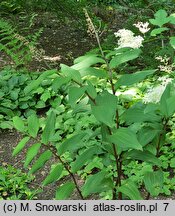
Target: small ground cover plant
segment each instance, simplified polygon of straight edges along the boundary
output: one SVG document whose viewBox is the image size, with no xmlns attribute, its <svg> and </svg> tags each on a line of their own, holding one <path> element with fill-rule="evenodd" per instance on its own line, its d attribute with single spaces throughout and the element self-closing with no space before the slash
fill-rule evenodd
<svg viewBox="0 0 175 216">
<path fill-rule="evenodd" d="M 43 187 L 54 182 L 57 182 L 67 176 L 71 177 L 65 183 L 59 186 L 55 194 L 55 199 L 68 199 L 75 189 L 81 199 L 87 199 L 93 194 L 97 194 L 98 198 L 109 199 L 148 199 L 163 194 L 169 195 L 175 186 L 174 178 L 174 132 L 173 128 L 175 108 L 174 79 L 174 54 L 175 41 L 171 33 L 171 28 L 166 26 L 175 24 L 174 14 L 168 15 L 165 10 L 160 10 L 155 13 L 154 18 L 145 23 L 140 22 L 133 25 L 140 31 L 139 35 L 127 29 L 120 29 L 115 35 L 119 41 L 115 50 L 103 50 L 100 41 L 98 33 L 86 10 L 85 12 L 89 32 L 95 36 L 99 48 L 97 52 L 91 52 L 84 56 L 77 58 L 72 66 L 61 64 L 60 72 L 53 70 L 44 72 L 39 78 L 32 80 L 24 89 L 24 94 L 31 94 L 41 88 L 42 78 L 52 76 L 53 80 L 52 88 L 57 90 L 54 102 L 47 113 L 47 118 L 41 120 L 34 112 L 24 120 L 18 116 L 13 116 L 13 126 L 25 135 L 13 151 L 13 156 L 17 155 L 31 138 L 35 140 L 34 144 L 28 149 L 23 167 L 27 168 L 31 165 L 28 174 L 33 174 L 44 166 L 51 157 L 55 157 L 58 162 L 52 166 L 49 174 L 42 183 Z M 158 53 L 164 53 L 167 46 L 171 50 L 170 55 L 155 56 L 153 60 L 159 62 L 156 68 L 147 67 L 142 65 L 142 47 L 147 46 L 152 39 L 158 44 Z M 132 73 L 125 73 L 133 62 L 136 67 Z M 40 148 L 44 149 L 43 153 L 39 154 Z M 63 121 L 67 115 L 67 124 Z M 45 97 L 47 98 L 49 93 L 47 92 Z M 170 177 L 170 168 L 172 172 Z"/>
<path fill-rule="evenodd" d="M 24 173 L 19 169 L 17 169 L 10 165 L 6 165 L 4 166 L 0 166 L 0 200 L 6 199 L 9 200 L 24 200 L 29 199 L 27 200 L 36 199 L 36 195 L 38 193 L 34 190 L 29 189 L 28 185 L 33 181 L 34 177 L 35 176 L 29 176 Z"/>
</svg>

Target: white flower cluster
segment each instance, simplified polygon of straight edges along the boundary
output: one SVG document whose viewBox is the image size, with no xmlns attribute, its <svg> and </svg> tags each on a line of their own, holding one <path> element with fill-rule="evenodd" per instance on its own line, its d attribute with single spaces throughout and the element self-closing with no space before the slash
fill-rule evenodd
<svg viewBox="0 0 175 216">
<path fill-rule="evenodd" d="M 136 23 L 138 24 L 133 24 L 134 26 L 138 28 L 140 32 L 144 34 L 150 30 L 150 28 L 148 28 L 149 24 L 147 21 L 146 23 L 140 22 Z"/>
<path fill-rule="evenodd" d="M 118 30 L 118 31 L 114 33 L 116 37 L 119 37 L 118 43 L 119 47 L 117 48 L 130 47 L 134 49 L 139 48 L 142 46 L 143 39 L 144 41 L 143 37 L 139 36 L 134 36 L 134 33 L 132 31 L 125 29 L 122 29 Z"/>
<path fill-rule="evenodd" d="M 170 58 L 165 55 L 164 57 L 160 56 L 157 56 L 155 59 L 159 61 L 161 62 L 159 63 L 163 63 L 157 67 L 161 70 L 159 71 L 163 71 L 167 73 L 171 73 L 173 70 L 175 66 L 174 64 L 169 64 Z"/>
<path fill-rule="evenodd" d="M 155 87 L 153 87 L 149 88 L 143 99 L 143 102 L 146 103 L 159 103 L 162 95 L 167 85 L 172 82 L 172 79 L 167 77 L 168 76 L 163 76 L 165 77 L 162 77 L 158 79 L 161 83 L 161 84 Z"/>
<path fill-rule="evenodd" d="M 165 86 L 172 82 L 173 79 L 168 77 L 169 76 L 161 76 L 163 77 L 159 77 L 158 80 L 159 81 L 161 82 L 161 85 Z"/>
</svg>

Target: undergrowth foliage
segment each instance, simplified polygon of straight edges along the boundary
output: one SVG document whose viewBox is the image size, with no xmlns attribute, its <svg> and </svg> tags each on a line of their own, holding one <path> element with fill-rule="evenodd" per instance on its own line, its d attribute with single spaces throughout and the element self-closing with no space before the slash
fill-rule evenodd
<svg viewBox="0 0 175 216">
<path fill-rule="evenodd" d="M 91 25 L 91 33 L 95 35 L 99 48 L 98 52 L 90 53 L 84 56 L 77 58 L 72 66 L 61 64 L 61 71 L 46 71 L 41 76 L 55 75 L 53 83 L 56 89 L 61 89 L 64 93 L 60 100 L 56 102 L 57 106 L 51 107 L 47 114 L 47 118 L 43 121 L 35 114 L 29 115 L 26 120 L 17 116 L 13 117 L 13 123 L 15 128 L 24 134 L 24 137 L 15 148 L 13 152 L 13 156 L 17 155 L 25 147 L 29 140 L 34 139 L 34 144 L 27 151 L 24 166 L 27 169 L 30 165 L 29 174 L 33 174 L 44 166 L 47 161 L 54 157 L 58 162 L 52 166 L 49 173 L 42 183 L 42 187 L 54 182 L 58 182 L 66 176 L 69 176 L 68 180 L 58 188 L 55 195 L 55 199 L 66 199 L 70 197 L 74 190 L 76 190 L 80 199 L 87 199 L 94 193 L 98 194 L 98 198 L 111 199 L 130 199 L 139 200 L 157 196 L 167 190 L 165 187 L 168 181 L 167 169 L 174 167 L 174 161 L 171 155 L 169 164 L 163 157 L 169 145 L 174 149 L 174 144 L 170 142 L 173 131 L 172 125 L 174 121 L 175 106 L 174 81 L 174 71 L 168 72 L 159 68 L 161 67 L 140 69 L 139 66 L 135 72 L 130 74 L 122 74 L 126 67 L 133 61 L 141 62 L 142 50 L 142 46 L 146 46 L 153 38 L 161 49 L 164 49 L 166 44 L 172 51 L 174 49 L 175 39 L 169 34 L 171 29 L 164 26 L 170 23 L 175 25 L 174 15 L 168 16 L 165 10 L 159 10 L 155 15 L 154 19 L 150 20 L 152 30 L 150 36 L 144 35 L 143 34 L 143 43 L 136 44 L 138 38 L 129 32 L 130 38 L 128 40 L 134 42 L 134 46 L 128 47 L 127 34 L 124 39 L 121 37 L 117 48 L 113 50 L 103 50 L 101 44 L 98 33 L 86 10 L 86 17 L 89 21 L 88 25 Z M 23 89 L 26 94 L 34 92 L 40 85 L 43 78 L 38 78 L 32 81 Z M 69 132 L 67 132 L 66 124 L 60 131 L 62 119 L 60 114 L 65 112 L 72 117 L 69 120 Z M 141 166 L 141 172 L 137 172 L 134 179 L 129 170 L 132 164 L 136 167 L 136 171 Z M 139 192 L 142 187 L 148 192 L 144 195 Z M 172 63 L 174 63 L 174 56 L 168 56 Z M 171 181 L 172 187 L 167 189 L 173 189 L 175 184 Z M 145 95 L 149 95 L 150 98 L 145 99 Z M 63 112 L 62 108 L 64 104 L 66 108 Z M 87 124 L 85 124 L 88 119 L 92 119 Z M 79 121 L 84 118 L 83 124 Z M 147 88 L 148 83 L 152 88 Z M 72 124 L 75 129 L 71 130 Z M 160 75 L 163 79 L 158 79 Z M 41 148 L 44 152 L 40 153 Z M 144 44 L 144 40 L 148 42 Z"/>
<path fill-rule="evenodd" d="M 32 37 L 31 35 L 27 36 L 31 39 L 29 40 L 23 36 L 17 33 L 14 27 L 6 21 L 4 19 L 0 18 L 0 51 L 2 51 L 6 53 L 12 60 L 15 67 L 23 65 L 26 65 L 31 61 L 32 57 L 38 57 L 38 51 L 35 46 L 36 44 L 36 42 L 42 30 L 40 28 L 39 32 L 35 33 L 33 33 Z"/>
</svg>

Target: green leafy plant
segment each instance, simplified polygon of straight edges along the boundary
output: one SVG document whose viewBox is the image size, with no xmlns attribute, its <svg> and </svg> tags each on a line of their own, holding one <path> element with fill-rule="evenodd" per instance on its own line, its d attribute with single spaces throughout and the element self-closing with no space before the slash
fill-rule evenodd
<svg viewBox="0 0 175 216">
<path fill-rule="evenodd" d="M 43 74 L 37 73 L 25 73 L 17 72 L 13 70 L 9 69 L 10 70 L 6 69 L 0 72 L 0 100 L 1 104 L 0 113 L 0 127 L 4 129 L 7 128 L 12 128 L 13 126 L 11 123 L 12 117 L 16 116 L 27 116 L 32 113 L 36 113 L 45 108 L 48 109 L 49 106 L 55 107 L 61 103 L 62 97 L 57 97 L 59 90 L 55 84 L 55 79 L 59 76 L 55 74 L 55 70 L 51 70 Z"/>
<path fill-rule="evenodd" d="M 71 109 L 72 118 L 78 119 L 77 115 L 93 116 L 96 120 L 89 128 L 85 127 L 68 134 L 60 133 L 59 127 L 60 115 L 60 106 L 52 108 L 48 111 L 46 121 L 42 124 L 35 114 L 29 115 L 26 121 L 18 117 L 13 117 L 13 123 L 16 129 L 23 133 L 24 137 L 15 148 L 13 152 L 13 156 L 17 155 L 31 138 L 35 140 L 33 146 L 28 149 L 25 161 L 25 167 L 29 166 L 32 161 L 35 160 L 29 172 L 31 175 L 43 167 L 48 160 L 53 156 L 58 161 L 43 182 L 43 186 L 60 180 L 65 176 L 69 176 L 68 181 L 59 187 L 55 196 L 56 199 L 67 199 L 75 189 L 81 199 L 86 199 L 93 194 L 97 194 L 110 199 L 132 199 L 139 200 L 144 198 L 139 190 L 144 187 L 147 191 L 146 198 L 149 199 L 150 195 L 154 197 L 163 192 L 165 169 L 163 162 L 160 160 L 163 153 L 163 149 L 167 146 L 166 135 L 170 129 L 169 126 L 175 112 L 174 77 L 174 73 L 163 81 L 157 80 L 156 85 L 146 92 L 144 82 L 148 82 L 148 78 L 154 80 L 153 75 L 157 79 L 157 68 L 146 68 L 142 69 L 138 68 L 134 73 L 122 74 L 123 70 L 130 62 L 138 60 L 141 56 L 141 43 L 136 44 L 131 43 L 125 47 L 120 40 L 118 49 L 105 51 L 102 48 L 99 36 L 87 12 L 86 12 L 92 32 L 95 36 L 100 51 L 76 58 L 72 66 L 61 64 L 61 69 L 59 73 L 54 71 L 56 78 L 53 85 L 58 89 L 64 88 L 65 105 Z M 141 175 L 134 178 L 126 172 L 126 167 L 131 163 L 146 165 L 147 169 L 142 170 Z M 137 98 L 137 92 L 134 100 L 122 95 L 123 91 L 137 86 L 139 86 L 138 91 L 140 95 Z M 24 90 L 25 94 L 36 90 L 40 82 L 40 77 L 31 82 Z M 41 155 L 38 153 L 41 146 L 44 151 Z M 132 34 L 130 38 L 133 40 L 138 39 Z M 42 78 L 49 72 L 41 74 Z M 79 184 L 79 179 L 82 179 L 82 185 Z M 170 166 L 174 166 L 173 159 Z M 71 120 L 68 125 L 71 129 Z M 93 74 L 94 80 L 90 78 Z M 156 19 L 161 18 L 156 15 Z M 101 82 L 106 84 L 101 86 Z"/>
<path fill-rule="evenodd" d="M 25 173 L 24 173 L 19 169 L 17 169 L 10 165 L 9 165 L 5 167 L 4 166 L 0 166 L 0 200 L 27 200 L 36 199 L 36 196 L 39 191 L 29 189 L 28 185 L 33 181 L 34 177 Z"/>
<path fill-rule="evenodd" d="M 32 57 L 36 57 L 38 54 L 39 53 L 35 46 L 36 44 L 36 42 L 39 36 L 42 31 L 42 29 L 41 28 L 38 32 L 31 34 L 33 35 L 28 35 L 28 37 L 25 37 L 18 33 L 14 27 L 7 21 L 4 19 L 0 18 L 0 51 L 2 51 L 6 53 L 11 59 L 16 67 L 22 67 L 31 61 Z"/>
</svg>

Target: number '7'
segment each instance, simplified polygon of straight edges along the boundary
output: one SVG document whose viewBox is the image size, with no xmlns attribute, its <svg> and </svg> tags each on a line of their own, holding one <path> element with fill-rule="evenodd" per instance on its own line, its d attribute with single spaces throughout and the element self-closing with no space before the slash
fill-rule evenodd
<svg viewBox="0 0 175 216">
<path fill-rule="evenodd" d="M 169 204 L 170 203 L 163 203 L 165 206 L 164 211 L 166 211 Z"/>
</svg>

